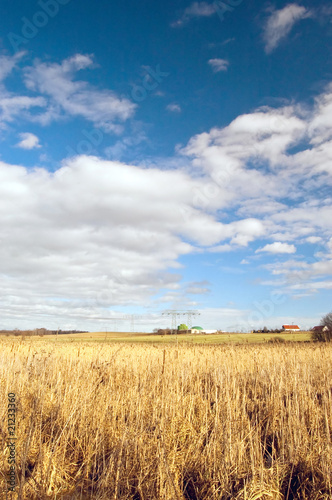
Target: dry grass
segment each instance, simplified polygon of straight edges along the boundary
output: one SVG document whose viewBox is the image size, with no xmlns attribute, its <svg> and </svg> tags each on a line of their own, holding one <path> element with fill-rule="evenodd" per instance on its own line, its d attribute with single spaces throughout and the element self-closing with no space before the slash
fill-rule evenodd
<svg viewBox="0 0 332 500">
<path fill-rule="evenodd" d="M 1 498 L 6 498 L 4 476 L 8 452 L 5 448 L 7 392 L 16 392 L 18 402 L 17 481 L 17 499 L 85 499 L 108 500 L 131 499 L 135 500 L 232 499 L 306 499 L 315 500 L 332 498 L 331 448 L 332 428 L 332 345 L 297 344 L 230 346 L 177 346 L 81 344 L 55 344 L 46 340 L 35 343 L 29 340 L 22 342 L 3 339 L 0 344 L 1 388 Z"/>
<path fill-rule="evenodd" d="M 235 333 L 229 332 L 205 335 L 197 334 L 162 335 L 143 333 L 121 332 L 89 332 L 58 335 L 40 336 L 23 336 L 19 337 L 11 336 L 6 336 L 7 340 L 29 340 L 38 343 L 47 339 L 49 342 L 64 343 L 76 342 L 80 343 L 84 342 L 91 343 L 109 343 L 172 344 L 184 343 L 191 344 L 226 344 L 235 343 L 237 344 L 264 343 L 272 341 L 278 338 L 288 342 L 309 342 L 312 338 L 311 332 L 304 331 L 293 333 L 259 333 Z"/>
</svg>

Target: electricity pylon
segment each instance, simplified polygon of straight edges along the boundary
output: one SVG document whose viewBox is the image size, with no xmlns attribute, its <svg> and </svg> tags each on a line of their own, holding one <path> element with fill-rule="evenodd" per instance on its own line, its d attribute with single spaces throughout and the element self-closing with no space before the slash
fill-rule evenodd
<svg viewBox="0 0 332 500">
<path fill-rule="evenodd" d="M 191 329 L 192 325 L 192 318 L 201 314 L 197 311 L 193 310 L 186 311 L 174 310 L 170 310 L 163 312 L 162 315 L 167 315 L 172 317 L 172 328 L 171 328 L 173 332 L 177 329 L 177 317 L 186 316 L 187 316 L 187 325 L 189 330 Z"/>
<path fill-rule="evenodd" d="M 201 314 L 197 311 L 193 310 L 190 310 L 186 312 L 187 316 L 187 325 L 189 330 L 191 330 L 192 326 L 192 319 Z"/>
</svg>

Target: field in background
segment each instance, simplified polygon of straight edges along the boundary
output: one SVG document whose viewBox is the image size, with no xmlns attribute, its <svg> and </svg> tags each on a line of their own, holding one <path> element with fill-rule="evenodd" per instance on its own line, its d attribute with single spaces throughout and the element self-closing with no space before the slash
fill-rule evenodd
<svg viewBox="0 0 332 500">
<path fill-rule="evenodd" d="M 234 343 L 262 343 L 280 339 L 290 342 L 296 342 L 311 341 L 311 336 L 310 332 L 289 333 L 267 334 L 262 333 L 260 334 L 227 333 L 208 335 L 197 334 L 161 335 L 142 333 L 120 332 L 89 332 L 85 333 L 56 335 L 41 337 L 36 336 L 32 337 L 26 337 L 26 341 L 33 340 L 40 340 L 47 339 L 52 342 L 77 342 L 122 343 L 150 343 L 154 344 L 165 343 L 215 344 Z M 16 337 L 6 337 L 10 339 Z"/>
<path fill-rule="evenodd" d="M 4 338 L 0 342 L 0 363 L 2 448 L 0 458 L 0 497 L 5 498 L 5 475 L 8 450 L 5 446 L 7 393 L 16 393 L 18 407 L 17 422 L 17 490 L 22 500 L 52 499 L 143 500 L 217 500 L 300 499 L 323 500 L 332 499 L 332 345 L 305 343 L 206 346 L 202 345 L 160 345 L 93 342 L 56 342 L 43 338 L 38 341 Z"/>
</svg>

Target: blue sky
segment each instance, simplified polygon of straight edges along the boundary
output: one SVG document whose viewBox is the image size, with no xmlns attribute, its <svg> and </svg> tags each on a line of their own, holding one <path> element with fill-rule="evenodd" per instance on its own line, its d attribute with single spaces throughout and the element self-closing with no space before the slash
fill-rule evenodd
<svg viewBox="0 0 332 500">
<path fill-rule="evenodd" d="M 47 0 L 43 1 L 1 0 L 0 33 L 0 127 L 1 327 L 6 328 L 62 327 L 93 330 L 111 328 L 117 316 L 119 329 L 129 329 L 130 315 L 136 314 L 136 330 L 149 330 L 169 323 L 160 313 L 168 309 L 198 309 L 201 315 L 198 321 L 206 328 L 247 331 L 261 326 L 279 327 L 284 323 L 295 323 L 306 329 L 319 322 L 321 317 L 332 309 L 332 216 L 331 195 L 332 173 L 332 9 L 329 1 L 267 2 L 232 0 L 212 2 L 103 2 L 94 3 L 83 0 Z"/>
</svg>

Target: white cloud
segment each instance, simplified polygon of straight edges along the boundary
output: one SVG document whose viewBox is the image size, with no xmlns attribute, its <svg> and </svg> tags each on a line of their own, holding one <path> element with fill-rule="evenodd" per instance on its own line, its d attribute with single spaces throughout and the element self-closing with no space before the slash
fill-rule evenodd
<svg viewBox="0 0 332 500">
<path fill-rule="evenodd" d="M 224 59 L 214 58 L 216 59 L 210 59 L 208 62 L 208 63 L 212 68 L 213 72 L 215 73 L 228 70 L 229 63 L 230 62 Z"/>
<path fill-rule="evenodd" d="M 285 262 L 280 262 L 266 265 L 265 267 L 271 271 L 273 276 L 279 276 L 278 288 L 284 288 L 286 294 L 293 296 L 300 290 L 302 290 L 310 295 L 317 293 L 318 290 L 330 289 L 332 281 L 328 279 L 332 274 L 332 255 L 331 248 L 327 245 L 324 252 L 317 252 L 311 257 L 300 260 L 289 260 Z M 267 284 L 277 286 L 277 282 L 264 283 Z M 317 281 L 317 278 L 325 278 L 321 281 Z"/>
<path fill-rule="evenodd" d="M 93 60 L 91 56 L 77 54 L 63 61 L 61 64 L 36 61 L 33 67 L 25 67 L 25 83 L 29 90 L 38 92 L 49 99 L 46 113 L 36 116 L 35 120 L 43 123 L 47 123 L 62 116 L 81 116 L 107 131 L 118 132 L 122 129 L 118 122 L 123 122 L 133 115 L 136 105 L 126 98 L 120 98 L 113 92 L 109 90 L 100 90 L 84 81 L 74 80 L 76 73 L 82 69 L 92 68 Z"/>
<path fill-rule="evenodd" d="M 295 253 L 298 245 L 308 242 L 322 246 L 332 237 L 332 200 L 327 196 L 328 188 L 332 183 L 331 161 L 332 157 L 332 124 L 330 120 L 331 87 L 318 97 L 312 109 L 296 104 L 288 105 L 275 109 L 264 107 L 245 115 L 241 115 L 221 130 L 216 128 L 193 137 L 181 152 L 192 159 L 194 171 L 202 178 L 200 189 L 194 196 L 195 205 L 202 209 L 219 211 L 221 220 L 227 213 L 242 219 L 240 224 L 245 225 L 244 220 L 255 220 L 261 224 L 253 234 L 242 231 L 236 221 L 223 225 L 223 235 L 227 242 L 210 247 L 209 252 L 228 251 L 256 240 L 269 238 L 273 241 L 257 251 L 267 255 Z M 290 284 L 290 292 L 298 279 L 305 289 L 319 272 L 327 276 L 332 273 L 330 258 L 314 248 L 316 261 L 298 269 L 298 261 L 291 263 L 289 268 L 285 269 L 285 284 Z M 291 150 L 301 144 L 301 150 L 297 153 Z M 237 226 L 237 234 L 231 233 Z"/>
<path fill-rule="evenodd" d="M 77 318 L 108 315 L 110 307 L 135 304 L 144 306 L 156 293 L 166 302 L 172 295 L 163 296 L 164 290 L 172 291 L 174 300 L 181 301 L 186 296 L 176 288 L 181 280 L 180 257 L 190 252 L 225 252 L 249 246 L 245 261 L 250 257 L 250 243 L 263 238 L 272 242 L 259 250 L 267 255 L 278 253 L 294 253 L 302 242 L 320 243 L 325 247 L 322 255 L 316 255 L 314 262 L 301 263 L 299 255 L 285 268 L 272 267 L 268 270 L 292 291 L 322 289 L 332 271 L 330 251 L 332 232 L 332 201 L 326 194 L 332 181 L 331 158 L 331 124 L 328 115 L 330 87 L 317 100 L 311 110 L 298 104 L 284 105 L 277 109 L 264 107 L 247 114 L 239 116 L 224 128 L 215 128 L 193 137 L 181 151 L 182 158 L 159 160 L 139 166 L 81 156 L 65 162 L 54 174 L 42 169 L 27 169 L 13 165 L 0 164 L 0 232 L 3 243 L 0 247 L 0 270 L 5 300 L 0 313 L 5 318 L 18 314 L 52 318 L 65 317 L 75 322 Z M 74 66 L 78 68 L 92 63 L 86 55 L 45 69 L 57 75 Z M 68 116 L 69 111 L 57 104 L 61 97 L 44 96 L 46 90 L 38 83 L 40 106 L 46 109 L 50 102 L 61 115 Z M 92 90 L 66 75 L 58 80 L 70 95 Z M 8 111 L 8 117 L 14 118 L 18 105 L 25 106 L 27 115 L 33 102 L 18 95 L 17 107 Z M 117 145 L 120 156 L 123 146 L 133 146 L 125 139 Z M 259 254 L 249 259 L 253 266 Z M 81 116 L 89 116 L 84 105 Z M 52 95 L 62 90 L 48 89 Z"/>
<path fill-rule="evenodd" d="M 132 120 L 130 131 L 132 135 L 124 136 L 120 139 L 112 146 L 105 148 L 104 152 L 107 158 L 113 160 L 120 160 L 129 150 L 132 154 L 138 152 L 139 148 L 142 143 L 147 143 L 148 139 L 144 130 L 140 126 L 136 124 Z"/>
<path fill-rule="evenodd" d="M 331 237 L 328 242 L 327 245 L 332 255 L 332 237 Z"/>
<path fill-rule="evenodd" d="M 0 270 L 4 300 L 0 312 L 4 320 L 11 315 L 24 320 L 28 312 L 31 322 L 44 318 L 48 325 L 58 326 L 55 322 L 60 318 L 75 326 L 81 325 L 82 318 L 89 324 L 96 318 L 107 317 L 112 307 L 126 305 L 145 305 L 154 295 L 168 288 L 175 289 L 181 278 L 179 260 L 180 256 L 196 251 L 196 247 L 208 248 L 226 240 L 230 240 L 228 250 L 238 246 L 245 246 L 265 232 L 264 223 L 254 218 L 234 221 L 227 224 L 219 222 L 213 211 L 196 207 L 193 194 L 201 182 L 182 171 L 140 167 L 88 157 L 78 157 L 65 161 L 60 169 L 52 173 L 42 169 L 28 170 L 22 167 L 0 163 L 0 219 L 1 237 L 6 244 L 0 245 Z M 184 301 L 184 295 L 179 294 L 178 300 Z M 171 300 L 169 296 L 163 296 L 165 301 Z"/>
<path fill-rule="evenodd" d="M 213 4 L 209 4 L 205 2 L 193 2 L 189 7 L 185 9 L 181 17 L 177 20 L 170 24 L 173 27 L 180 27 L 188 22 L 194 18 L 205 17 L 209 17 L 215 14 L 216 10 Z"/>
<path fill-rule="evenodd" d="M 289 244 L 280 242 L 273 242 L 275 243 L 265 245 L 264 247 L 257 250 L 256 249 L 256 253 L 260 252 L 264 252 L 276 254 L 291 254 L 296 252 L 296 248 L 293 244 Z"/>
<path fill-rule="evenodd" d="M 180 105 L 179 105 L 175 103 L 170 103 L 172 104 L 167 105 L 166 109 L 169 111 L 177 113 L 180 113 L 182 111 Z"/>
<path fill-rule="evenodd" d="M 202 184 L 199 190 L 194 196 L 197 206 L 219 209 L 233 209 L 238 206 L 238 215 L 250 217 L 256 212 L 257 216 L 264 217 L 264 206 L 271 214 L 284 206 L 277 201 L 288 195 L 294 188 L 292 178 L 293 172 L 288 163 L 287 149 L 303 138 L 306 132 L 306 124 L 304 120 L 296 116 L 297 112 L 295 107 L 287 106 L 278 110 L 267 108 L 261 109 L 247 115 L 240 116 L 223 129 L 214 128 L 208 133 L 202 133 L 192 138 L 186 147 L 181 150 L 182 154 L 192 157 L 195 170 L 204 174 L 210 181 Z"/>
<path fill-rule="evenodd" d="M 235 234 L 232 238 L 231 242 L 237 245 L 242 246 L 247 246 L 249 242 L 253 241 L 257 238 L 263 236 L 266 230 L 262 221 L 252 218 L 237 221 L 228 225 L 234 229 Z"/>
<path fill-rule="evenodd" d="M 315 100 L 315 108 L 313 114 L 313 118 L 310 124 L 309 129 L 309 135 L 311 139 L 311 143 L 318 146 L 323 143 L 332 140 L 332 82 L 327 87 L 325 92 L 319 96 Z"/>
<path fill-rule="evenodd" d="M 228 244 L 223 244 L 225 245 L 219 245 L 206 249 L 211 253 L 220 253 L 227 252 L 231 251 L 234 247 L 232 245 Z"/>
<path fill-rule="evenodd" d="M 322 238 L 317 236 L 309 236 L 311 237 L 307 237 L 306 240 L 309 243 L 314 244 L 318 243 L 322 241 Z"/>
<path fill-rule="evenodd" d="M 237 39 L 234 37 L 231 38 L 229 38 L 225 40 L 221 43 L 222 46 L 227 45 L 230 43 L 231 43 Z"/>
<path fill-rule="evenodd" d="M 10 74 L 17 64 L 23 57 L 25 54 L 25 52 L 20 52 L 12 56 L 6 56 L 4 55 L 0 56 L 0 82 L 1 82 Z"/>
<path fill-rule="evenodd" d="M 22 149 L 30 150 L 42 147 L 39 143 L 39 138 L 35 135 L 31 133 L 21 133 L 20 136 L 21 140 L 16 146 Z"/>
<path fill-rule="evenodd" d="M 266 53 L 270 53 L 279 45 L 280 41 L 288 35 L 292 29 L 295 23 L 303 19 L 310 17 L 311 15 L 310 11 L 305 8 L 295 3 L 288 5 L 282 9 L 273 11 L 268 19 L 264 28 L 263 36 L 265 44 L 265 49 Z"/>
<path fill-rule="evenodd" d="M 71 117 L 82 117 L 108 132 L 121 133 L 123 129 L 123 122 L 129 119 L 135 113 L 136 105 L 127 98 L 118 96 L 110 90 L 100 89 L 93 86 L 86 81 L 76 79 L 77 71 L 94 67 L 92 56 L 77 54 L 59 63 L 44 63 L 38 60 L 31 66 L 27 66 L 23 69 L 24 81 L 30 95 L 16 94 L 9 92 L 1 82 L 13 69 L 25 53 L 22 52 L 12 57 L 6 56 L 0 56 L 0 128 L 6 127 L 8 122 L 14 122 L 18 117 L 22 120 L 48 126 L 53 121 Z"/>
<path fill-rule="evenodd" d="M 315 206 L 305 203 L 281 212 L 273 214 L 270 218 L 284 228 L 288 226 L 294 230 L 294 228 L 303 227 L 308 229 L 309 235 L 316 229 L 322 233 L 322 231 L 332 231 L 332 206 L 328 204 L 326 205 L 317 205 Z"/>
<path fill-rule="evenodd" d="M 192 207 L 192 194 L 196 181 L 181 171 L 164 171 L 154 168 L 142 168 L 90 157 L 79 157 L 66 161 L 54 174 L 42 169 L 28 170 L 22 167 L 0 163 L 0 225 L 3 244 L 0 248 L 0 270 L 4 300 L 1 311 L 8 315 L 18 309 L 23 316 L 29 309 L 31 318 L 45 315 L 57 322 L 56 317 L 83 318 L 108 316 L 110 307 L 132 304 L 143 305 L 156 293 L 169 285 L 176 284 L 181 278 L 177 272 L 170 273 L 169 269 L 179 270 L 178 258 L 194 250 L 194 244 L 203 245 L 217 244 L 223 236 L 224 228 L 214 217 Z M 182 215 L 183 208 L 190 210 L 190 219 L 186 220 Z"/>
<path fill-rule="evenodd" d="M 19 62 L 24 56 L 26 52 L 20 52 L 12 56 L 0 56 L 0 127 L 5 128 L 8 122 L 12 122 L 19 117 L 21 119 L 28 119 L 31 115 L 31 111 L 35 111 L 42 108 L 46 105 L 46 100 L 42 97 L 33 97 L 22 95 L 16 95 L 7 90 L 3 82 L 6 78 L 17 66 Z"/>
<path fill-rule="evenodd" d="M 4 123 L 8 122 L 12 122 L 19 117 L 22 119 L 31 120 L 31 111 L 41 110 L 46 104 L 46 100 L 42 97 L 15 96 L 5 91 L 0 92 L 0 122 Z"/>
</svg>

